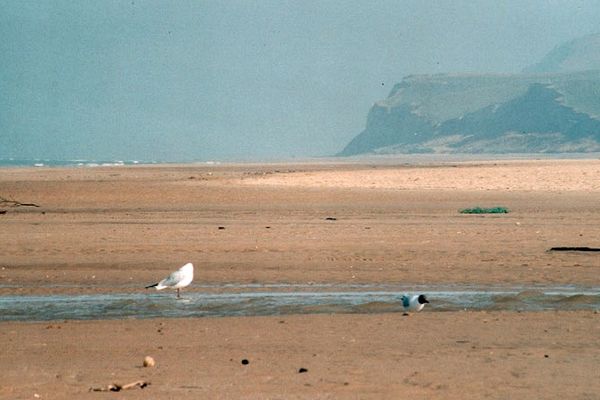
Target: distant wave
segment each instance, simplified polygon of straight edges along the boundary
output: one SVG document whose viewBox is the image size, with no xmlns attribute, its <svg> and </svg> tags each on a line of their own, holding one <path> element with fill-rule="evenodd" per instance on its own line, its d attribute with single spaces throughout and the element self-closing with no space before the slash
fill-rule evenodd
<svg viewBox="0 0 600 400">
<path fill-rule="evenodd" d="M 70 160 L 31 159 L 16 159 L 11 158 L 7 159 L 0 159 L 0 168 L 3 167 L 101 167 L 130 165 L 147 164 L 155 164 L 162 163 L 158 161 L 120 160 L 86 160 L 82 159 Z"/>
</svg>

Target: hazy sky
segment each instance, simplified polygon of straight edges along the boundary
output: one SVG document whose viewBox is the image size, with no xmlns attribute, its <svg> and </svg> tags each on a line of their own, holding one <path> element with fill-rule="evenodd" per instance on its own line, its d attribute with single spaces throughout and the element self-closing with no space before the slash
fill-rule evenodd
<svg viewBox="0 0 600 400">
<path fill-rule="evenodd" d="M 364 128 L 367 114 L 374 101 L 386 97 L 393 85 L 409 74 L 448 72 L 516 72 L 538 60 L 556 45 L 579 36 L 600 31 L 600 1 L 557 0 L 501 1 L 448 0 L 330 1 L 220 1 L 0 0 L 0 158 L 187 160 L 283 158 L 329 155 L 338 151 Z"/>
</svg>

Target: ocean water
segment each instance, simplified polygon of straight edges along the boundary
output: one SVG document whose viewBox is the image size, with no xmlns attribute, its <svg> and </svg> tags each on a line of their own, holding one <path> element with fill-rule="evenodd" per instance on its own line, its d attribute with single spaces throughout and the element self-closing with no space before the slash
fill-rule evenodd
<svg viewBox="0 0 600 400">
<path fill-rule="evenodd" d="M 600 159 L 600 153 L 503 153 L 495 154 L 491 153 L 473 154 L 419 154 L 361 155 L 349 157 L 322 156 L 318 157 L 308 156 L 299 157 L 233 158 L 227 158 L 211 160 L 152 160 L 148 159 L 140 160 L 81 159 L 64 160 L 42 159 L 32 159 L 0 158 L 0 168 L 7 167 L 83 167 L 116 166 L 144 164 L 201 164 L 214 165 L 224 163 L 293 163 L 304 162 L 352 164 L 361 163 L 374 163 L 382 165 L 394 165 L 398 164 L 417 165 L 438 164 L 461 162 L 516 160 L 553 160 L 568 159 L 581 160 L 588 159 L 595 160 Z"/>
<path fill-rule="evenodd" d="M 11 321 L 79 320 L 172 317 L 213 317 L 287 315 L 294 314 L 353 313 L 367 314 L 380 313 L 402 313 L 401 298 L 406 290 L 393 290 L 389 287 L 379 288 L 375 285 L 322 286 L 312 287 L 308 291 L 306 285 L 274 285 L 268 286 L 228 285 L 220 287 L 218 293 L 214 292 L 214 287 L 209 290 L 183 292 L 183 298 L 178 300 L 172 291 L 155 292 L 117 293 L 82 295 L 16 296 L 0 296 L 0 320 Z M 425 312 L 441 312 L 467 310 L 543 311 L 550 310 L 600 310 L 600 288 L 552 287 L 538 287 L 486 288 L 460 287 L 420 287 L 410 293 L 425 293 L 431 303 L 426 306 Z"/>
</svg>

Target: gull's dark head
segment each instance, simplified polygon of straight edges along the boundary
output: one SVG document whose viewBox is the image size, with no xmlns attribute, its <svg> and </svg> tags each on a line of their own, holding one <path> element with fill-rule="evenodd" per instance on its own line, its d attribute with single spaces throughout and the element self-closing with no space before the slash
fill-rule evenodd
<svg viewBox="0 0 600 400">
<path fill-rule="evenodd" d="M 429 303 L 429 302 L 426 297 L 426 296 L 422 294 L 418 296 L 418 303 L 421 304 Z"/>
</svg>

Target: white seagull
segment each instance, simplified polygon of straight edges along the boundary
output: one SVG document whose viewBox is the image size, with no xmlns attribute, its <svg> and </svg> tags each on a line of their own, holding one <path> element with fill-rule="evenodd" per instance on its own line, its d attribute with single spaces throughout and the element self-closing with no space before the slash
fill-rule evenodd
<svg viewBox="0 0 600 400">
<path fill-rule="evenodd" d="M 154 287 L 158 290 L 169 288 L 177 289 L 177 298 L 180 299 L 180 289 L 187 286 L 192 282 L 193 278 L 193 274 L 194 268 L 192 263 L 187 263 L 178 270 L 172 273 L 167 277 L 159 282 L 145 287 L 146 289 Z"/>
<path fill-rule="evenodd" d="M 401 299 L 405 312 L 417 312 L 421 311 L 426 303 L 429 303 L 425 295 L 421 294 L 422 295 L 415 295 L 411 296 L 404 294 Z"/>
</svg>

